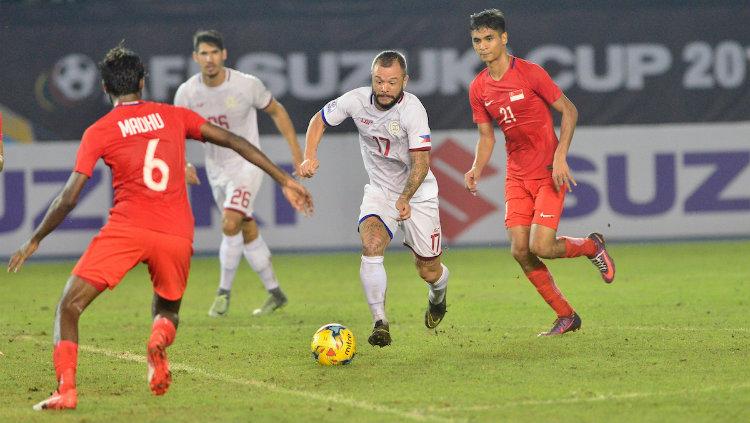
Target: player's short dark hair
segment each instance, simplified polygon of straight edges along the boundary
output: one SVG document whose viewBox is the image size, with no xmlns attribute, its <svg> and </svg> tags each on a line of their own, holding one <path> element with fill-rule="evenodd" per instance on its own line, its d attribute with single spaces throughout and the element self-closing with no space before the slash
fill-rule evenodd
<svg viewBox="0 0 750 423">
<path fill-rule="evenodd" d="M 145 68 L 139 56 L 134 51 L 125 48 L 121 42 L 119 45 L 109 50 L 102 60 L 97 64 L 107 93 L 114 96 L 119 96 L 136 93 L 140 92 L 140 80 L 144 78 L 145 72 Z"/>
<path fill-rule="evenodd" d="M 501 34 L 506 32 L 506 26 L 505 17 L 502 11 L 492 8 L 494 9 L 489 9 L 470 15 L 470 30 L 473 31 L 483 28 L 487 28 L 498 31 Z"/>
<path fill-rule="evenodd" d="M 407 67 L 406 60 L 403 54 L 397 51 L 393 50 L 387 50 L 379 53 L 374 59 L 372 63 L 371 70 L 374 70 L 375 65 L 379 65 L 383 67 L 390 67 L 395 63 L 393 62 L 398 62 L 406 75 L 407 71 Z"/>
<path fill-rule="evenodd" d="M 215 46 L 220 50 L 224 50 L 224 46 L 223 37 L 221 33 L 215 30 L 199 30 L 194 34 L 193 39 L 193 43 L 194 51 L 198 52 L 198 48 L 201 43 L 209 44 Z"/>
</svg>

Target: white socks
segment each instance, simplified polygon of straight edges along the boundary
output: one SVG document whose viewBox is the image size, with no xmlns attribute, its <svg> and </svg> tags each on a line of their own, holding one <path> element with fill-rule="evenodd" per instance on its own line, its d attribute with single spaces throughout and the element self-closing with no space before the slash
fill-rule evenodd
<svg viewBox="0 0 750 423">
<path fill-rule="evenodd" d="M 441 303 L 444 299 L 449 277 L 449 271 L 447 267 L 441 263 L 442 270 L 442 274 L 439 279 L 435 282 L 431 284 L 427 283 L 429 290 L 428 296 L 428 300 L 433 304 L 437 304 Z"/>
<path fill-rule="evenodd" d="M 243 252 L 245 257 L 252 268 L 259 276 L 266 290 L 269 291 L 279 287 L 271 262 L 271 253 L 267 245 L 261 236 L 257 238 L 244 246 Z"/>
<path fill-rule="evenodd" d="M 366 298 L 372 314 L 373 322 L 380 320 L 387 322 L 385 315 L 384 305 L 387 286 L 387 278 L 383 262 L 385 257 L 381 256 L 361 256 L 360 276 Z"/>
<path fill-rule="evenodd" d="M 269 291 L 279 287 L 270 259 L 271 253 L 261 236 L 248 244 L 244 244 L 242 232 L 232 236 L 223 235 L 219 255 L 221 267 L 219 290 L 230 291 L 243 253 L 246 259 L 252 268 L 259 276 L 266 290 Z"/>
<path fill-rule="evenodd" d="M 222 240 L 219 253 L 220 265 L 220 284 L 219 288 L 226 291 L 230 291 L 242 256 L 243 237 L 241 233 L 232 236 L 222 235 Z"/>
</svg>

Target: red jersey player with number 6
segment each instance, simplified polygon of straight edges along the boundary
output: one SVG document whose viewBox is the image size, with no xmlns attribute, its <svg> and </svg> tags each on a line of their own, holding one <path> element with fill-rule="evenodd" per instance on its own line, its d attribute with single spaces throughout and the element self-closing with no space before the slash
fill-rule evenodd
<svg viewBox="0 0 750 423">
<path fill-rule="evenodd" d="M 581 328 L 581 319 L 556 286 L 550 272 L 540 259 L 566 258 L 587 256 L 598 269 L 605 282 L 610 283 L 614 279 L 615 271 L 614 263 L 605 248 L 604 237 L 598 233 L 592 233 L 586 238 L 556 237 L 566 191 L 576 184 L 567 164 L 567 155 L 577 120 L 577 110 L 571 101 L 565 96 L 543 68 L 535 64 L 510 55 L 506 48 L 508 37 L 503 13 L 495 8 L 471 15 L 470 28 L 473 48 L 487 67 L 477 75 L 470 85 L 469 96 L 474 120 L 480 132 L 473 167 L 464 175 L 467 190 L 475 193 L 483 169 L 490 159 L 495 142 L 492 122 L 496 121 L 505 135 L 507 155 L 505 191 L 506 208 L 505 223 L 511 243 L 511 253 L 538 292 L 557 314 L 553 327 L 540 335 L 558 335 Z M 562 115 L 559 142 L 554 130 L 550 106 Z"/>
<path fill-rule="evenodd" d="M 113 289 L 128 271 L 141 261 L 148 266 L 154 291 L 152 332 L 147 344 L 148 378 L 150 388 L 155 395 L 165 394 L 172 380 L 165 349 L 174 341 L 179 318 L 178 314 L 189 272 L 194 226 L 194 221 L 187 197 L 185 174 L 185 138 L 202 140 L 233 149 L 246 160 L 261 168 L 283 187 L 284 194 L 296 210 L 307 213 L 313 208 L 309 192 L 246 140 L 212 124 L 196 113 L 184 108 L 141 100 L 145 72 L 140 57 L 119 45 L 109 51 L 99 66 L 105 91 L 113 101 L 114 109 L 87 129 L 80 144 L 74 170 L 62 191 L 50 206 L 43 220 L 32 236 L 10 259 L 8 271 L 17 272 L 27 258 L 35 252 L 42 239 L 56 228 L 73 208 L 97 161 L 101 158 L 111 168 L 114 199 L 108 222 L 95 237 L 73 270 L 57 307 L 54 326 L 54 365 L 58 382 L 58 389 L 50 398 L 35 405 L 34 410 L 77 408 L 76 376 L 78 345 L 78 321 L 83 310 L 106 288 Z"/>
</svg>

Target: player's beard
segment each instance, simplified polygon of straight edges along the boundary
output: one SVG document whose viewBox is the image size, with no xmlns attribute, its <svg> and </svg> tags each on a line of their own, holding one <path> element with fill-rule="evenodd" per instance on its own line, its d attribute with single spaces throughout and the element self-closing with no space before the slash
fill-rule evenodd
<svg viewBox="0 0 750 423">
<path fill-rule="evenodd" d="M 404 91 L 402 89 L 397 96 L 393 96 L 382 94 L 380 96 L 377 94 L 374 95 L 376 104 L 380 108 L 384 110 L 388 110 L 392 108 L 398 101 L 403 95 Z M 386 104 L 381 103 L 380 100 L 381 96 L 390 99 L 390 102 Z"/>
</svg>

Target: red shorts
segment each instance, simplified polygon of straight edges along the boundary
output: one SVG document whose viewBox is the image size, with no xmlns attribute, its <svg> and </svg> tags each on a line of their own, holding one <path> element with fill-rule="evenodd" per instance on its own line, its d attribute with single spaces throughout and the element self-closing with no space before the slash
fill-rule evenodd
<svg viewBox="0 0 750 423">
<path fill-rule="evenodd" d="M 83 279 L 102 292 L 106 288 L 113 289 L 117 286 L 126 273 L 140 262 L 147 264 L 155 293 L 165 299 L 173 301 L 181 298 L 185 290 L 193 251 L 191 240 L 179 236 L 128 226 L 106 224 L 94 238 L 74 268 L 72 274 Z"/>
<path fill-rule="evenodd" d="M 505 186 L 505 225 L 507 229 L 516 226 L 529 226 L 537 224 L 557 230 L 563 209 L 565 194 L 564 186 L 558 193 L 555 188 L 551 178 L 527 180 L 506 179 Z"/>
</svg>

